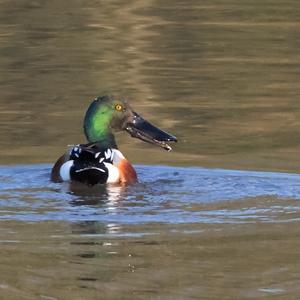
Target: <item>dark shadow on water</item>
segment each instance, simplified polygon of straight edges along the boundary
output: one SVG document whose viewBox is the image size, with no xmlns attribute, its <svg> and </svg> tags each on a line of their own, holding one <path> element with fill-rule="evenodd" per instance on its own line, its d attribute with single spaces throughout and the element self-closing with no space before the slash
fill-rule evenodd
<svg viewBox="0 0 300 300">
<path fill-rule="evenodd" d="M 115 205 L 123 200 L 126 190 L 126 186 L 114 185 L 102 185 L 104 184 L 99 185 L 89 186 L 81 183 L 75 182 L 69 183 L 63 183 L 63 188 L 65 192 L 70 194 L 75 197 L 70 203 L 75 206 L 86 205 L 96 206 L 107 205 L 109 202 Z"/>
</svg>

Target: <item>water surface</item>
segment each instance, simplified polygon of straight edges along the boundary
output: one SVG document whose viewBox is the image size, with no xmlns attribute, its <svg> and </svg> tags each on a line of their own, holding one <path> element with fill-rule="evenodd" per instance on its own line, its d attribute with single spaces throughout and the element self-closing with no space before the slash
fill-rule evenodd
<svg viewBox="0 0 300 300">
<path fill-rule="evenodd" d="M 102 1 L 98 4 L 94 1 L 60 1 L 42 2 L 24 0 L 20 1 L 0 1 L 0 66 L 2 71 L 0 77 L 1 94 L 0 107 L 1 148 L 11 148 L 0 157 L 0 163 L 36 163 L 53 162 L 67 145 L 85 141 L 82 130 L 82 118 L 87 107 L 93 97 L 106 93 L 120 94 L 130 99 L 134 108 L 150 120 L 177 135 L 180 141 L 173 156 L 168 155 L 132 139 L 124 134 L 119 136 L 119 142 L 128 157 L 141 164 L 161 164 L 205 166 L 218 168 L 287 171 L 299 172 L 300 130 L 299 87 L 298 83 L 300 71 L 299 58 L 299 4 L 297 0 L 229 1 L 159 1 L 152 0 Z"/>
<path fill-rule="evenodd" d="M 300 34 L 299 1 L 267 0 L 213 0 L 209 1 L 187 0 L 66 1 L 2 0 L 0 4 L 0 148 L 0 298 L 5 300 L 26 299 L 54 300 L 115 299 L 298 299 L 300 282 L 299 203 L 300 164 L 299 39 Z M 88 188 L 82 186 L 51 183 L 48 178 L 52 164 L 65 150 L 67 145 L 86 141 L 81 128 L 85 110 L 93 97 L 106 93 L 118 94 L 129 98 L 135 110 L 160 127 L 176 135 L 179 140 L 172 154 L 130 138 L 126 133 L 117 135 L 120 149 L 136 166 L 141 180 L 137 185 L 120 187 L 113 186 Z"/>
<path fill-rule="evenodd" d="M 187 168 L 156 166 L 136 166 L 141 182 L 131 186 L 97 186 L 90 188 L 81 185 L 55 184 L 49 181 L 50 165 L 21 165 L 0 168 L 1 187 L 0 191 L 1 207 L 0 212 L 1 228 L 0 233 L 1 257 L 1 293 L 5 299 L 96 299 L 100 298 L 111 299 L 161 299 L 184 299 L 188 298 L 223 299 L 263 299 L 275 296 L 284 299 L 290 299 L 299 293 L 298 283 L 299 255 L 298 226 L 300 218 L 300 175 L 283 173 L 237 171 L 217 169 Z"/>
</svg>

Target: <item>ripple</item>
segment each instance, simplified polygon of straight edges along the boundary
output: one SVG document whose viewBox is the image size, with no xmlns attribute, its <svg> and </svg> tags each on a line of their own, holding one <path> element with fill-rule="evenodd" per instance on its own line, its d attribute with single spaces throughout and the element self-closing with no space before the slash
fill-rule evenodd
<svg viewBox="0 0 300 300">
<path fill-rule="evenodd" d="M 70 221 L 97 221 L 116 224 L 133 224 L 155 222 L 174 224 L 179 223 L 236 223 L 269 222 L 295 222 L 300 220 L 300 191 L 299 186 L 300 176 L 296 174 L 264 172 L 256 172 L 198 168 L 184 168 L 161 166 L 136 166 L 141 182 L 131 186 L 97 186 L 92 188 L 80 185 L 70 187 L 67 183 L 56 184 L 49 181 L 50 165 L 22 165 L 11 167 L 0 167 L 0 178 L 5 178 L 0 184 L 0 220 L 41 221 L 55 220 Z"/>
</svg>

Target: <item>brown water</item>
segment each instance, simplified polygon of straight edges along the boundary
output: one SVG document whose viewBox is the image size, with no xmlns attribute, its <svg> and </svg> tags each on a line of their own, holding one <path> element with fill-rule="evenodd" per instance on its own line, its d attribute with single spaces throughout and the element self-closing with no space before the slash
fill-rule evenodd
<svg viewBox="0 0 300 300">
<path fill-rule="evenodd" d="M 297 0 L 159 1 L 155 0 L 99 1 L 55 1 L 1 0 L 0 5 L 0 130 L 1 134 L 0 179 L 0 299 L 292 299 L 299 299 L 300 273 L 299 258 L 300 176 L 279 172 L 300 173 L 300 89 L 298 84 L 300 72 L 300 4 Z M 69 144 L 83 142 L 82 119 L 85 110 L 93 97 L 106 93 L 120 94 L 128 98 L 135 110 L 160 127 L 176 135 L 180 141 L 171 154 L 133 139 L 124 134 L 118 136 L 120 149 L 137 167 L 141 182 L 133 187 L 90 190 L 49 183 L 50 166 Z M 273 172 L 252 172 L 248 170 Z"/>
</svg>

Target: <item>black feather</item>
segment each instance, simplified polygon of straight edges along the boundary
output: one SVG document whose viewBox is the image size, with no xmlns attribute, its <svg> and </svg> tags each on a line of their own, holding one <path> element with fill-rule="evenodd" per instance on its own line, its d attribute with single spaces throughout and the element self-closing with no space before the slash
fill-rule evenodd
<svg viewBox="0 0 300 300">
<path fill-rule="evenodd" d="M 94 143 L 92 144 L 82 144 L 76 145 L 71 149 L 70 154 L 70 160 L 74 161 L 72 166 L 70 170 L 70 174 L 71 180 L 80 182 L 91 185 L 100 184 L 106 183 L 109 175 L 108 170 L 104 163 L 112 163 L 112 155 L 107 154 L 112 153 L 112 149 L 103 149 Z"/>
</svg>

